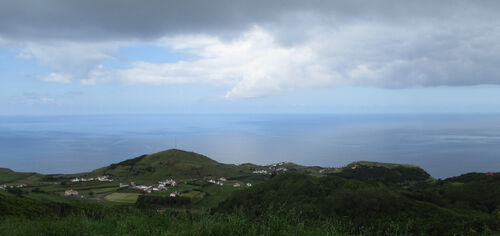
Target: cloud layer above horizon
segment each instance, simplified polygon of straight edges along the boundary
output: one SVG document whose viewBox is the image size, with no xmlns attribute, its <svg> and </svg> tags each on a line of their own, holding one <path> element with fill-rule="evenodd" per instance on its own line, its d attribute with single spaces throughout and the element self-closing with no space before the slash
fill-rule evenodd
<svg viewBox="0 0 500 236">
<path fill-rule="evenodd" d="M 224 1 L 220 0 L 208 1 L 72 1 L 54 0 L 42 1 L 0 1 L 0 47 L 15 50 L 18 58 L 31 59 L 46 70 L 36 76 L 42 82 L 88 86 L 123 84 L 167 85 L 192 84 L 222 88 L 220 98 L 235 99 L 271 96 L 291 91 L 350 86 L 396 89 L 418 87 L 492 85 L 500 85 L 500 1 L 390 1 L 386 0 L 364 1 Z M 121 53 L 123 49 L 144 46 L 180 56 L 168 61 L 153 61 L 139 58 L 123 59 Z"/>
</svg>

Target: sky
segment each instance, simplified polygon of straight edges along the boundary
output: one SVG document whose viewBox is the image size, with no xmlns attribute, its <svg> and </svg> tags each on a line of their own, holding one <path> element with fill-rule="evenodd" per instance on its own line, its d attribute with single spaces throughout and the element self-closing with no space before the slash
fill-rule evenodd
<svg viewBox="0 0 500 236">
<path fill-rule="evenodd" d="M 0 115 L 108 114 L 175 113 L 397 113 L 487 113 L 500 111 L 500 1 L 434 1 L 358 0 L 344 1 L 300 0 L 278 1 L 201 0 L 197 1 L 159 1 L 111 0 L 107 1 L 27 0 L 2 0 L 0 4 Z"/>
</svg>

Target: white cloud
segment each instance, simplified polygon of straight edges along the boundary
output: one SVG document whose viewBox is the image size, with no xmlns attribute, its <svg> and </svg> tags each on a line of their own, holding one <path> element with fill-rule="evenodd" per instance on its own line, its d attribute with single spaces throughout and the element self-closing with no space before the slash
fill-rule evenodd
<svg viewBox="0 0 500 236">
<path fill-rule="evenodd" d="M 77 80 L 88 79 L 91 72 L 99 67 L 103 61 L 115 59 L 120 47 L 128 44 L 117 42 L 78 42 L 63 40 L 55 41 L 40 41 L 40 42 L 26 41 L 15 42 L 6 40 L 4 44 L 11 48 L 17 48 L 20 52 L 17 57 L 21 59 L 36 59 L 37 63 L 51 71 L 49 75 L 43 77 L 42 80 L 48 82 L 68 83 L 72 80 Z"/>
<path fill-rule="evenodd" d="M 63 74 L 53 73 L 50 74 L 42 78 L 41 80 L 46 82 L 50 82 L 66 84 L 71 82 L 71 76 Z"/>
<path fill-rule="evenodd" d="M 296 47 L 283 47 L 276 41 L 274 36 L 258 27 L 231 41 L 224 41 L 218 38 L 204 35 L 198 36 L 185 36 L 160 39 L 160 45 L 192 54 L 197 58 L 190 61 L 180 61 L 175 63 L 157 64 L 142 62 L 135 62 L 131 64 L 132 68 L 114 71 L 112 76 L 107 73 L 100 73 L 105 78 L 113 78 L 130 83 L 169 84 L 186 83 L 202 83 L 228 86 L 232 88 L 226 93 L 225 98 L 242 98 L 263 96 L 275 94 L 284 91 L 300 88 L 329 86 L 335 83 L 339 76 L 327 68 L 320 62 L 317 54 L 307 45 L 300 45 Z M 93 83 L 100 80 L 94 76 Z"/>
<path fill-rule="evenodd" d="M 360 22 L 333 28 L 322 25 L 303 31 L 305 40 L 288 46 L 283 46 L 272 32 L 262 27 L 255 27 L 238 38 L 226 41 L 214 36 L 202 35 L 170 37 L 158 41 L 160 45 L 193 55 L 195 59 L 172 63 L 158 64 L 143 62 L 133 62 L 130 69 L 99 71 L 92 79 L 93 83 L 103 80 L 117 80 L 129 83 L 163 84 L 198 83 L 224 86 L 228 88 L 225 98 L 244 98 L 265 96 L 298 89 L 353 85 L 389 88 L 400 88 L 416 86 L 463 85 L 476 84 L 500 84 L 500 70 L 497 65 L 500 61 L 500 47 L 494 40 L 500 37 L 500 28 L 487 31 L 488 25 L 475 25 L 476 34 L 472 35 L 465 31 L 459 30 L 461 26 L 444 24 L 433 27 L 417 22 L 411 29 L 403 25 Z"/>
<path fill-rule="evenodd" d="M 55 98 L 54 96 L 47 94 L 41 94 L 34 92 L 30 92 L 28 93 L 24 93 L 22 97 L 18 100 L 23 104 L 33 105 L 36 104 L 41 104 L 48 105 L 50 104 L 61 105 L 65 103 L 60 99 Z"/>
<path fill-rule="evenodd" d="M 340 86 L 368 86 L 388 88 L 399 88 L 422 86 L 500 84 L 500 26 L 496 22 L 497 15 L 484 8 L 474 4 L 467 12 L 463 12 L 461 7 L 450 8 L 440 4 L 440 10 L 429 9 L 432 4 L 422 4 L 418 14 L 405 16 L 402 12 L 411 10 L 412 4 L 400 3 L 396 9 L 385 9 L 382 4 L 367 5 L 359 9 L 353 6 L 345 8 L 357 12 L 353 16 L 339 11 L 303 10 L 297 9 L 290 13 L 284 13 L 271 21 L 256 21 L 253 28 L 243 27 L 231 33 L 229 38 L 222 33 L 195 34 L 196 30 L 177 32 L 164 31 L 163 38 L 131 43 L 130 38 L 124 37 L 122 41 L 79 41 L 67 39 L 52 39 L 45 41 L 15 43 L 4 39 L 0 44 L 13 45 L 21 50 L 20 56 L 25 58 L 34 57 L 40 64 L 49 68 L 52 73 L 43 80 L 55 82 L 67 82 L 71 79 L 86 85 L 94 85 L 105 82 L 109 83 L 148 84 L 156 85 L 191 83 L 218 86 L 228 89 L 221 96 L 228 98 L 245 98 L 265 96 L 301 89 Z M 119 47 L 152 43 L 190 55 L 192 59 L 169 63 L 152 63 L 138 60 L 130 63 L 127 69 L 107 68 L 100 65 L 107 60 L 118 60 Z M 385 10 L 392 14 L 384 14 Z"/>
</svg>

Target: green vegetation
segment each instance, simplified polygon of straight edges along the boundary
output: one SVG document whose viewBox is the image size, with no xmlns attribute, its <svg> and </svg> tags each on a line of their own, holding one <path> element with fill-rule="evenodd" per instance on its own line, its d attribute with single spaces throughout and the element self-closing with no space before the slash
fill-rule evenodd
<svg viewBox="0 0 500 236">
<path fill-rule="evenodd" d="M 105 198 L 104 199 L 108 201 L 124 203 L 135 203 L 138 198 L 141 194 L 135 193 L 112 193 L 112 194 L 105 196 Z"/>
<path fill-rule="evenodd" d="M 37 182 L 40 182 L 43 177 L 43 175 L 35 173 L 31 173 L 15 172 L 9 169 L 4 168 L 0 168 L 0 184 L 5 184 L 7 183 L 15 185 L 20 184 L 29 184 Z"/>
<path fill-rule="evenodd" d="M 500 235 L 500 174 L 471 173 L 442 180 L 436 180 L 418 166 L 370 162 L 355 162 L 343 168 L 329 169 L 318 167 L 308 167 L 286 162 L 268 166 L 260 166 L 252 164 L 232 165 L 218 163 L 202 155 L 178 150 L 169 150 L 164 152 L 141 156 L 86 173 L 70 175 L 42 175 L 34 173 L 22 173 L 0 168 L 0 180 L 9 185 L 31 180 L 26 187 L 0 189 L 0 235 L 219 235 L 223 234 L 256 235 Z M 146 192 L 128 187 L 120 187 L 119 182 L 102 182 L 98 181 L 70 182 L 73 177 L 92 177 L 109 175 L 123 183 L 130 181 L 153 186 L 157 181 L 173 178 L 177 184 L 161 191 Z M 78 197 L 64 197 L 64 191 L 69 189 L 78 190 Z M 228 179 L 221 185 L 207 182 L 211 180 L 217 181 L 223 176 Z M 267 170 L 268 174 L 253 174 L 255 170 Z M 177 197 L 169 197 L 174 191 Z"/>
<path fill-rule="evenodd" d="M 248 175 L 250 172 L 236 165 L 226 164 L 219 163 L 205 156 L 194 153 L 173 149 L 149 155 L 145 155 L 132 159 L 128 160 L 92 171 L 89 175 L 95 177 L 105 175 L 109 175 L 121 181 L 126 181 L 147 182 L 156 181 L 169 178 L 202 178 L 210 176 L 215 177 L 225 176 L 227 178 L 245 175 Z"/>
<path fill-rule="evenodd" d="M 339 220 L 348 219 L 354 229 L 370 229 L 378 234 L 383 234 L 395 226 L 412 235 L 452 235 L 469 234 L 474 232 L 493 233 L 500 233 L 500 176 L 496 175 L 487 178 L 457 186 L 452 184 L 447 180 L 440 183 L 422 186 L 404 187 L 390 183 L 385 183 L 383 179 L 363 181 L 332 176 L 327 176 L 318 178 L 305 175 L 293 174 L 286 174 L 277 176 L 266 182 L 252 188 L 237 192 L 219 206 L 217 212 L 226 213 L 241 211 L 250 218 L 258 217 L 273 212 L 284 217 L 295 217 L 305 220 Z"/>
<path fill-rule="evenodd" d="M 430 175 L 418 166 L 372 162 L 364 162 L 355 162 L 348 165 L 339 172 L 331 173 L 331 175 L 346 178 L 364 181 L 371 180 L 378 180 L 386 183 L 405 184 L 410 184 L 432 182 L 433 180 Z"/>
</svg>

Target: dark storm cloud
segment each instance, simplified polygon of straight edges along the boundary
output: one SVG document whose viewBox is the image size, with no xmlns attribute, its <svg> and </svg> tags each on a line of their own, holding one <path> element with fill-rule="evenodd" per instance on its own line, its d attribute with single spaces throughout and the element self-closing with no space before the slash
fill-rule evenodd
<svg viewBox="0 0 500 236">
<path fill-rule="evenodd" d="M 477 15 L 482 17 L 492 14 L 496 16 L 499 9 L 498 1 L 358 1 L 340 1 L 300 0 L 278 1 L 261 0 L 253 1 L 224 0 L 176 1 L 164 1 L 154 0 L 148 1 L 126 0 L 106 1 L 30 0 L 32 1 L 6 0 L 0 2 L 0 36 L 5 38 L 38 39 L 104 40 L 113 39 L 152 39 L 170 34 L 183 33 L 213 33 L 230 35 L 242 31 L 255 24 L 269 25 L 278 24 L 285 35 L 289 30 L 291 35 L 299 36 L 293 32 L 297 25 L 308 25 L 308 18 L 302 16 L 308 14 L 325 20 L 324 23 L 336 24 L 345 20 L 385 20 L 391 22 L 425 19 L 434 20 L 444 18 L 456 18 L 458 24 L 462 17 L 468 18 Z"/>
</svg>

